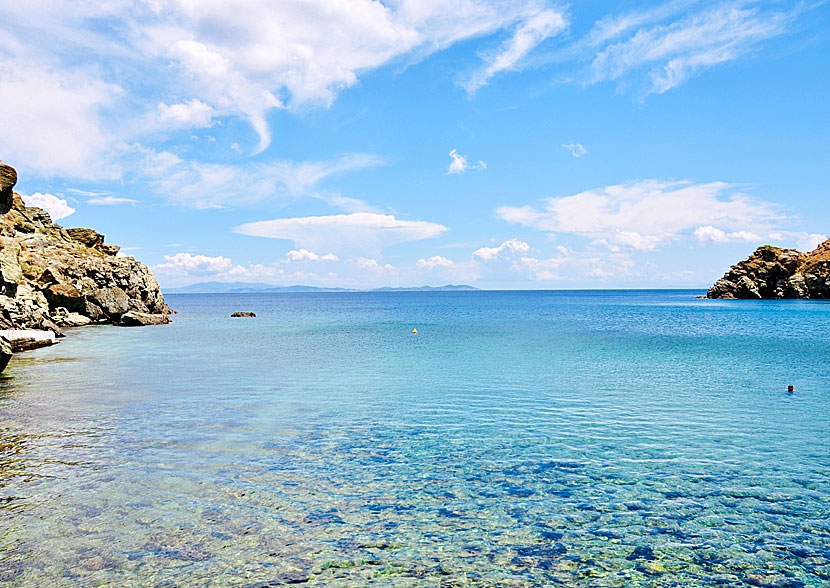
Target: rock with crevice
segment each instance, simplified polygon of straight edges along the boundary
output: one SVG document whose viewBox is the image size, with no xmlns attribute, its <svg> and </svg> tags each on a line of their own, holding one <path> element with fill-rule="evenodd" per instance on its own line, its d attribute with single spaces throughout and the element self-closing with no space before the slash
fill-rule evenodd
<svg viewBox="0 0 830 588">
<path fill-rule="evenodd" d="M 0 214 L 6 214 L 11 209 L 13 202 L 13 188 L 17 181 L 17 174 L 15 169 L 8 165 L 0 163 Z"/>
<path fill-rule="evenodd" d="M 794 249 L 787 249 L 766 245 L 758 248 L 752 255 L 730 268 L 723 277 L 710 288 L 707 294 L 707 298 L 734 299 L 830 299 L 830 240 L 826 240 L 811 252 L 804 253 Z"/>
</svg>

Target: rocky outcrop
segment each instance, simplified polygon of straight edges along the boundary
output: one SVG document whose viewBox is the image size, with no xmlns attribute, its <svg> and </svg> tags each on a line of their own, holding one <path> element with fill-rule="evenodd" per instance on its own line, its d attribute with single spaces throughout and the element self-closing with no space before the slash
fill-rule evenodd
<svg viewBox="0 0 830 588">
<path fill-rule="evenodd" d="M 104 236 L 91 229 L 81 228 L 66 229 L 54 223 L 44 210 L 26 206 L 18 194 L 11 194 L 10 208 L 0 215 L 0 329 L 33 329 L 50 331 L 58 336 L 62 336 L 62 328 L 104 323 L 123 325 L 167 323 L 172 312 L 166 304 L 158 284 L 147 266 L 130 257 L 117 255 L 119 247 L 104 243 Z M 10 191 L 16 177 L 14 169 L 0 163 L 0 197 L 6 188 Z M 0 198 L 0 211 L 4 201 Z"/>
<path fill-rule="evenodd" d="M 0 214 L 5 214 L 11 209 L 13 201 L 13 188 L 17 181 L 17 174 L 15 169 L 10 166 L 0 163 Z"/>
<path fill-rule="evenodd" d="M 230 315 L 233 318 L 252 318 L 256 317 L 256 314 L 252 312 L 238 311 L 239 312 L 235 312 Z"/>
<path fill-rule="evenodd" d="M 729 271 L 708 290 L 707 298 L 734 299 L 775 299 L 794 298 L 805 299 L 812 298 L 825 299 L 830 298 L 830 240 L 826 240 L 814 250 L 808 253 L 803 253 L 793 249 L 785 249 L 767 245 L 759 248 L 748 258 L 731 267 Z"/>
</svg>

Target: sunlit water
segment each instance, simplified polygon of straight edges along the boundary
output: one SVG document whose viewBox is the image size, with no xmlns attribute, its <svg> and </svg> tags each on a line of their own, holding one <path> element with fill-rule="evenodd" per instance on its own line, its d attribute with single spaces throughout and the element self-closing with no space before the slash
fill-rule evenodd
<svg viewBox="0 0 830 588">
<path fill-rule="evenodd" d="M 474 292 L 457 293 L 206 295 L 169 296 L 169 304 L 181 312 L 171 326 L 128 329 L 105 327 L 74 330 L 61 345 L 15 357 L 0 382 L 0 584 L 12 586 L 598 586 L 830 586 L 830 303 L 695 300 L 693 292 Z M 255 310 L 256 319 L 230 319 L 235 310 Z"/>
</svg>

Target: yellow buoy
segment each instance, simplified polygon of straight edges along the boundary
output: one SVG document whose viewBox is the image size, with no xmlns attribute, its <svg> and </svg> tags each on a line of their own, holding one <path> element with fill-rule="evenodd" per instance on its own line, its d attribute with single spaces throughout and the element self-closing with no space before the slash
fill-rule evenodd
<svg viewBox="0 0 830 588">
<path fill-rule="evenodd" d="M 415 334 L 417 334 L 418 330 L 417 332 L 417 328 L 413 328 L 413 329 L 412 333 Z"/>
</svg>

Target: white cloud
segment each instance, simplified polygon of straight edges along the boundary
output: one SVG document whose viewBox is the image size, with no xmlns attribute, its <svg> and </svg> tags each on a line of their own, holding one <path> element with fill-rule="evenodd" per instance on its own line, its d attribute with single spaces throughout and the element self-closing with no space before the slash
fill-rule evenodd
<svg viewBox="0 0 830 588">
<path fill-rule="evenodd" d="M 181 274 L 185 274 L 191 276 L 210 276 L 220 273 L 227 272 L 233 268 L 233 264 L 230 258 L 221 256 L 211 257 L 203 255 L 193 255 L 189 253 L 182 252 L 171 255 L 165 255 L 165 263 L 159 264 L 153 267 L 153 270 L 161 274 L 177 276 Z"/>
<path fill-rule="evenodd" d="M 582 144 L 578 143 L 572 143 L 568 144 L 564 144 L 563 148 L 567 149 L 575 158 L 580 158 L 588 153 L 586 149 Z"/>
<path fill-rule="evenodd" d="M 693 233 L 700 243 L 705 243 L 710 242 L 718 244 L 733 242 L 753 242 L 757 243 L 761 241 L 762 237 L 752 232 L 746 231 L 740 231 L 728 232 L 710 225 L 697 228 Z"/>
<path fill-rule="evenodd" d="M 738 1 L 705 8 L 688 16 L 689 3 L 670 2 L 643 12 L 626 14 L 619 17 L 602 19 L 583 42 L 583 46 L 592 53 L 589 81 L 593 83 L 606 80 L 620 80 L 629 76 L 644 75 L 645 93 L 663 93 L 680 84 L 700 71 L 744 56 L 762 42 L 786 32 L 798 9 L 789 13 L 776 11 L 771 7 Z"/>
<path fill-rule="evenodd" d="M 828 235 L 824 234 L 797 233 L 796 236 L 797 246 L 803 251 L 811 251 L 828 239 Z"/>
<path fill-rule="evenodd" d="M 157 55 L 172 58 L 205 101 L 225 111 L 237 112 L 248 118 L 260 137 L 259 152 L 271 142 L 266 116 L 271 108 L 300 107 L 309 104 L 331 105 L 338 92 L 357 83 L 359 73 L 378 68 L 405 54 L 416 60 L 460 41 L 515 26 L 515 35 L 489 67 L 484 81 L 502 69 L 509 68 L 549 34 L 562 15 L 543 7 L 535 0 L 511 3 L 505 0 L 435 2 L 420 0 L 402 0 L 385 4 L 371 0 L 289 0 L 277 3 L 266 0 L 230 1 L 211 0 L 195 3 L 189 0 L 168 1 L 156 14 L 158 22 L 146 32 L 146 46 Z"/>
<path fill-rule="evenodd" d="M 289 261 L 296 262 L 311 261 L 315 262 L 319 261 L 330 262 L 339 261 L 338 256 L 330 253 L 322 256 L 305 249 L 300 249 L 298 250 L 291 250 L 286 253 L 286 257 Z"/>
<path fill-rule="evenodd" d="M 432 270 L 438 268 L 445 268 L 453 266 L 453 262 L 447 258 L 438 255 L 430 257 L 418 259 L 416 263 L 416 267 L 428 270 Z"/>
<path fill-rule="evenodd" d="M 159 121 L 169 128 L 199 128 L 208 127 L 212 125 L 213 110 L 211 106 L 197 99 L 193 99 L 187 102 L 169 105 L 162 103 L 158 104 L 159 112 Z"/>
<path fill-rule="evenodd" d="M 24 202 L 28 206 L 38 207 L 46 211 L 54 221 L 67 217 L 75 212 L 75 209 L 69 206 L 66 200 L 47 193 L 42 193 L 38 192 L 28 196 L 22 195 Z"/>
<path fill-rule="evenodd" d="M 609 186 L 564 197 L 546 199 L 542 210 L 527 206 L 518 207 L 506 206 L 497 209 L 497 214 L 505 220 L 551 233 L 568 233 L 589 238 L 610 247 L 649 250 L 703 226 L 711 225 L 725 231 L 738 232 L 743 231 L 760 233 L 785 220 L 773 204 L 754 199 L 739 193 L 730 193 L 732 188 L 729 184 L 718 182 L 703 184 L 693 184 L 689 182 L 661 182 L 654 180 L 644 180 L 633 184 Z"/>
<path fill-rule="evenodd" d="M 459 154 L 455 148 L 449 154 L 451 161 L 446 174 L 460 174 L 471 169 L 479 169 L 484 170 L 487 166 L 485 162 L 479 160 L 478 164 L 469 164 L 466 157 Z"/>
<path fill-rule="evenodd" d="M 502 244 L 496 247 L 483 247 L 473 252 L 473 257 L 486 261 L 494 259 L 508 255 L 517 253 L 525 256 L 530 250 L 530 245 L 527 243 L 514 238 L 503 242 Z"/>
<path fill-rule="evenodd" d="M 380 264 L 376 259 L 362 258 L 363 257 L 357 259 L 357 264 L 359 268 L 363 269 L 375 274 L 394 274 L 399 270 L 390 264 Z"/>
<path fill-rule="evenodd" d="M 123 204 L 135 204 L 137 201 L 133 199 L 120 197 L 108 196 L 103 196 L 99 197 L 89 198 L 86 202 L 87 204 L 101 206 L 109 206 Z"/>
<path fill-rule="evenodd" d="M 0 117 L 0 150 L 7 161 L 13 161 L 19 168 L 30 169 L 47 176 L 57 175 L 88 179 L 111 178 L 120 174 L 111 163 L 117 143 L 107 130 L 102 117 L 102 110 L 112 105 L 122 91 L 118 86 L 102 82 L 90 71 L 54 68 L 23 56 L 5 56 L 0 45 L 0 93 L 4 115 Z"/>
<path fill-rule="evenodd" d="M 513 34 L 496 53 L 485 58 L 487 65 L 475 72 L 468 81 L 462 84 L 469 94 L 474 93 L 498 73 L 507 70 L 516 69 L 532 50 L 545 40 L 561 32 L 567 25 L 562 13 L 551 10 L 542 10 L 518 25 Z"/>
<path fill-rule="evenodd" d="M 460 42 L 509 30 L 512 36 L 488 62 L 479 85 L 503 69 L 516 69 L 535 46 L 559 27 L 564 17 L 541 0 L 396 0 L 384 3 L 376 0 L 166 0 L 87 2 L 82 5 L 68 0 L 5 2 L 4 29 L 0 47 L 0 93 L 3 97 L 4 116 L 0 124 L 0 148 L 7 159 L 41 172 L 94 179 L 119 177 L 129 169 L 113 165 L 117 150 L 132 144 L 164 122 L 166 129 L 204 127 L 220 119 L 237 117 L 248 120 L 258 139 L 254 152 L 261 152 L 270 144 L 272 132 L 267 118 L 273 109 L 329 106 L 341 91 L 357 84 L 361 75 L 394 62 L 416 62 Z M 140 89 L 123 101 L 123 89 Z"/>
<path fill-rule="evenodd" d="M 302 247 L 311 250 L 327 250 L 339 253 L 350 252 L 361 252 L 365 254 L 377 254 L 385 247 L 396 244 L 435 237 L 448 230 L 445 226 L 433 222 L 400 220 L 391 215 L 363 212 L 360 213 L 278 219 L 248 223 L 235 228 L 234 232 L 254 236 L 292 240 L 297 248 Z"/>
</svg>

